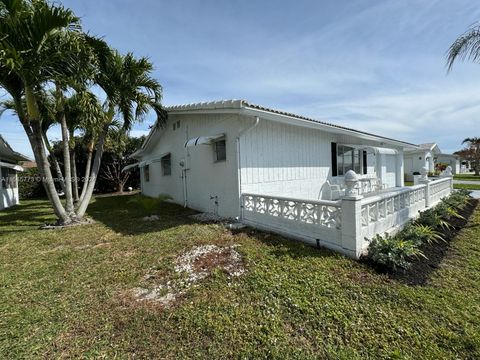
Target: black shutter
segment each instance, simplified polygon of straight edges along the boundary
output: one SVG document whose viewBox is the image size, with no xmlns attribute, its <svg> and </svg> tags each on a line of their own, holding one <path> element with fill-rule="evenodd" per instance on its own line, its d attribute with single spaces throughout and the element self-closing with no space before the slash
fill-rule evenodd
<svg viewBox="0 0 480 360">
<path fill-rule="evenodd" d="M 363 174 L 367 174 L 367 153 L 364 149 L 363 154 Z"/>
<path fill-rule="evenodd" d="M 337 176 L 337 143 L 332 142 L 331 145 L 331 156 L 332 172 L 332 176 Z"/>
</svg>

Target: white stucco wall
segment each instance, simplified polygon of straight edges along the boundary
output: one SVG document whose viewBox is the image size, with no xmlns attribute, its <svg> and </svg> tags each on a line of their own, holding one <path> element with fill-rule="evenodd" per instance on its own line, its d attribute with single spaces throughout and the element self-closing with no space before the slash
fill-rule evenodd
<svg viewBox="0 0 480 360">
<path fill-rule="evenodd" d="M 221 216 L 236 217 L 240 215 L 239 193 L 254 193 L 310 199 L 318 199 L 322 187 L 328 178 L 334 183 L 343 183 L 343 176 L 332 177 L 331 158 L 331 143 L 367 145 L 389 147 L 383 143 L 361 139 L 355 136 L 339 135 L 333 133 L 261 119 L 257 126 L 244 133 L 241 131 L 252 126 L 254 117 L 234 114 L 185 114 L 171 113 L 166 127 L 153 137 L 147 152 L 139 161 L 155 161 L 166 154 L 171 153 L 171 176 L 162 175 L 161 164 L 158 160 L 149 165 L 150 180 L 145 182 L 144 169 L 141 168 L 142 191 L 144 195 L 155 197 L 162 193 L 170 195 L 175 203 L 184 204 L 185 194 L 180 161 L 185 160 L 187 169 L 186 174 L 186 187 L 188 206 L 199 211 L 216 212 Z M 403 186 L 403 170 L 397 171 L 403 164 L 403 155 L 392 156 L 375 154 L 370 151 L 367 154 L 367 176 L 381 178 L 386 187 Z M 221 134 L 226 134 L 227 161 L 214 162 L 214 150 L 212 145 L 201 145 L 185 148 L 184 143 L 193 137 Z M 241 134 L 239 144 L 241 170 L 239 179 L 236 138 Z M 180 127 L 173 130 L 173 124 L 180 121 Z"/>
<path fill-rule="evenodd" d="M 141 168 L 142 191 L 145 195 L 154 197 L 164 193 L 170 195 L 176 203 L 183 205 L 185 199 L 182 175 L 182 167 L 178 164 L 182 160 L 186 160 L 186 184 L 188 207 L 201 211 L 210 212 L 218 212 L 219 216 L 236 217 L 239 213 L 238 185 L 236 147 L 236 138 L 239 132 L 248 122 L 244 122 L 238 115 L 216 114 L 203 115 L 181 114 L 171 113 L 169 117 L 168 124 L 155 144 L 152 151 L 141 159 L 142 161 L 159 158 L 166 154 L 171 153 L 171 176 L 163 176 L 160 162 L 150 163 L 150 182 L 144 182 L 144 169 Z M 225 132 L 226 138 L 226 161 L 215 162 L 213 145 L 200 145 L 188 148 L 184 147 L 185 142 L 193 137 L 215 135 Z M 180 120 L 180 127 L 173 131 L 173 123 L 177 124 Z M 214 202 L 218 200 L 218 207 Z"/>
<path fill-rule="evenodd" d="M 19 197 L 18 188 L 5 189 L 1 188 L 0 191 L 0 210 L 19 204 Z"/>
<path fill-rule="evenodd" d="M 433 157 L 430 151 L 421 152 L 423 151 L 417 151 L 419 152 L 404 153 L 404 168 L 405 176 L 408 181 L 413 181 L 413 173 L 416 172 L 420 173 L 422 167 L 426 167 L 428 171 L 433 171 L 434 169 L 433 161 Z"/>
</svg>

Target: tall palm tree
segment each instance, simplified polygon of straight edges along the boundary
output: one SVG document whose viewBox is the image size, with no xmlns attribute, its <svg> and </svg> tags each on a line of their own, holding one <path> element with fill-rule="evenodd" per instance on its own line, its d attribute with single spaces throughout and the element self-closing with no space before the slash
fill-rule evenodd
<svg viewBox="0 0 480 360">
<path fill-rule="evenodd" d="M 28 137 L 48 196 L 52 204 L 55 213 L 61 223 L 67 223 L 71 222 L 71 216 L 64 208 L 56 191 L 47 154 L 45 150 L 42 126 L 42 121 L 38 98 L 43 85 L 59 77 L 68 76 L 75 76 L 76 69 L 74 65 L 78 59 L 70 45 L 71 37 L 80 34 L 80 23 L 78 18 L 69 10 L 57 5 L 51 5 L 43 0 L 0 0 L 0 86 L 9 93 L 15 105 L 19 119 Z M 26 112 L 22 104 L 23 98 L 26 104 Z"/>
<path fill-rule="evenodd" d="M 91 38 L 90 43 L 95 50 L 99 60 L 99 70 L 94 82 L 101 87 L 107 96 L 103 106 L 106 112 L 106 116 L 99 135 L 92 167 L 85 195 L 80 201 L 77 212 L 77 216 L 82 217 L 85 212 L 92 195 L 99 172 L 105 139 L 110 128 L 114 121 L 116 115 L 122 119 L 124 130 L 129 130 L 135 121 L 142 121 L 149 111 L 153 110 L 157 117 L 157 123 L 161 125 L 165 124 L 167 116 L 161 105 L 162 88 L 158 81 L 151 76 L 154 67 L 149 60 L 144 57 L 137 59 L 130 52 L 124 56 L 108 47 L 102 40 Z"/>
<path fill-rule="evenodd" d="M 447 62 L 448 70 L 452 70 L 451 69 L 456 59 L 459 58 L 462 60 L 468 59 L 474 62 L 480 62 L 480 26 L 477 25 L 472 27 L 459 37 L 450 47 L 448 51 L 447 58 Z"/>
<path fill-rule="evenodd" d="M 472 138 L 467 138 L 462 141 L 462 144 L 467 144 L 468 149 L 471 151 L 472 155 L 472 159 L 474 167 L 475 175 L 478 176 L 480 175 L 480 137 L 470 137 Z"/>
</svg>

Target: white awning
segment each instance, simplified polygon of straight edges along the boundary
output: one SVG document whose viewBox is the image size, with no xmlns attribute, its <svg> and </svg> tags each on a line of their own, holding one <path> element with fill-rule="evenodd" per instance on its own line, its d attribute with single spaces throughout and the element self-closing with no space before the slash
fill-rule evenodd
<svg viewBox="0 0 480 360">
<path fill-rule="evenodd" d="M 15 164 L 8 163 L 2 162 L 0 162 L 0 167 L 9 168 L 19 172 L 23 172 L 24 170 L 22 166 Z"/>
<path fill-rule="evenodd" d="M 139 162 L 125 166 L 122 170 L 122 172 L 124 172 L 136 167 L 139 166 Z"/>
<path fill-rule="evenodd" d="M 389 155 L 396 155 L 398 154 L 398 150 L 390 148 L 372 146 L 368 145 L 347 144 L 338 144 L 350 147 L 351 147 L 355 149 L 364 150 L 369 149 L 374 151 L 375 153 Z"/>
<path fill-rule="evenodd" d="M 213 141 L 221 139 L 225 137 L 225 134 L 217 134 L 219 135 L 208 136 L 204 136 L 192 138 L 185 142 L 184 147 L 190 147 L 200 145 L 211 144 Z"/>
</svg>

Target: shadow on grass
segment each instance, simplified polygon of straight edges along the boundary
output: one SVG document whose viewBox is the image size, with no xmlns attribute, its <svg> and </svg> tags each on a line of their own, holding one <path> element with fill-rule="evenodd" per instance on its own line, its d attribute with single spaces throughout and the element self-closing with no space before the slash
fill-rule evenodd
<svg viewBox="0 0 480 360">
<path fill-rule="evenodd" d="M 126 235 L 135 235 L 163 230 L 185 224 L 196 223 L 187 216 L 197 213 L 196 211 L 184 208 L 179 205 L 165 202 L 161 203 L 156 213 L 160 219 L 153 221 L 144 221 L 143 217 L 150 215 L 145 210 L 129 200 L 127 196 L 118 196 L 98 197 L 88 208 L 88 215 L 98 222 L 102 223 L 114 231 Z M 133 197 L 139 195 L 131 195 Z"/>
<path fill-rule="evenodd" d="M 0 233 L 28 231 L 36 228 L 46 222 L 52 221 L 54 218 L 53 210 L 51 209 L 47 200 L 40 199 L 32 201 L 30 200 L 26 201 L 22 201 L 22 203 L 5 209 L 0 212 Z M 12 227 L 10 226 L 22 227 L 22 229 L 6 229 L 6 227 Z"/>
</svg>

